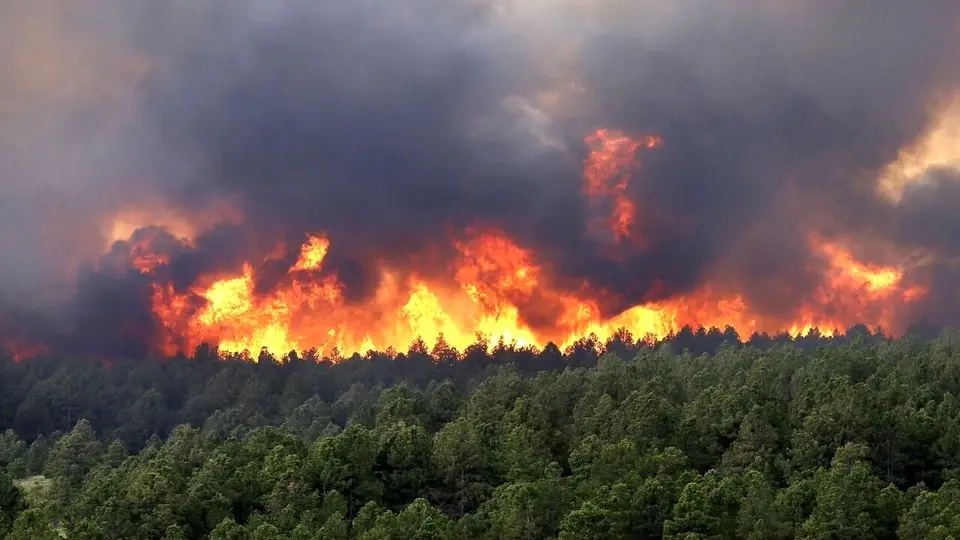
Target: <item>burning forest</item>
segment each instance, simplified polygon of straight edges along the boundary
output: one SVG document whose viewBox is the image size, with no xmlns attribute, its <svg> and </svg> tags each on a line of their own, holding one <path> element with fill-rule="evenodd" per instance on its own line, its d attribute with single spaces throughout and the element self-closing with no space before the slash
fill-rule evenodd
<svg viewBox="0 0 960 540">
<path fill-rule="evenodd" d="M 110 2 L 114 17 L 89 19 L 53 0 L 0 5 L 6 46 L 0 60 L 8 81 L 0 87 L 1 243 L 8 260 L 0 270 L 0 343 L 20 358 L 54 351 L 101 357 L 189 354 L 203 343 L 227 352 L 317 350 L 325 355 L 405 348 L 417 339 L 465 348 L 480 338 L 525 346 L 568 345 L 592 333 L 603 339 L 625 328 L 637 337 L 663 338 L 685 327 L 734 327 L 743 337 L 755 333 L 830 334 L 860 323 L 898 335 L 917 323 L 960 325 L 960 213 L 960 6 L 944 0 L 915 4 L 884 0 L 883 7 L 747 0 L 720 2 L 494 2 L 405 0 L 395 3 L 180 3 Z"/>
</svg>

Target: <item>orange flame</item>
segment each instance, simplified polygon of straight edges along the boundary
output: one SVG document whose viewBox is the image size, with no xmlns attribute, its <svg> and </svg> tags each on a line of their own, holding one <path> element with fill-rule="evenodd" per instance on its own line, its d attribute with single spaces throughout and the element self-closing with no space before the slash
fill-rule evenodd
<svg viewBox="0 0 960 540">
<path fill-rule="evenodd" d="M 903 287 L 899 269 L 861 264 L 844 248 L 812 237 L 811 243 L 828 261 L 824 283 L 807 303 L 794 312 L 794 320 L 782 320 L 753 313 L 741 294 L 723 294 L 709 285 L 689 295 L 651 304 L 634 306 L 615 316 L 604 319 L 596 302 L 583 295 L 558 291 L 530 253 L 497 231 L 476 232 L 472 239 L 457 244 L 460 255 L 456 263 L 455 284 L 429 281 L 413 276 L 402 282 L 392 270 L 383 268 L 381 286 L 369 301 L 352 306 L 344 301 L 341 284 L 334 275 L 321 279 L 303 273 L 304 269 L 319 270 L 330 242 L 323 236 L 311 236 L 302 248 L 300 258 L 291 269 L 289 283 L 262 297 L 254 295 L 254 267 L 245 265 L 242 275 L 218 280 L 193 292 L 206 303 L 191 315 L 186 297 L 158 286 L 154 298 L 157 316 L 176 339 L 165 342 L 165 353 L 190 349 L 205 341 L 218 344 L 223 352 L 257 351 L 263 346 L 276 353 L 315 348 L 325 353 L 382 350 L 421 338 L 428 343 L 442 339 L 460 350 L 475 342 L 477 334 L 522 346 L 542 346 L 551 341 L 566 347 L 589 333 L 605 340 L 623 327 L 638 335 L 661 339 L 687 325 L 714 327 L 734 326 L 741 331 L 785 331 L 798 336 L 818 327 L 826 335 L 860 321 L 860 316 L 871 315 L 882 327 L 892 323 L 894 301 L 910 302 L 923 292 Z M 520 306 L 540 305 L 553 314 L 550 328 L 538 328 L 523 319 Z"/>
<path fill-rule="evenodd" d="M 428 344 L 441 340 L 460 350 L 476 342 L 478 334 L 490 340 L 536 347 L 552 342 L 565 347 L 590 334 L 606 340 L 624 327 L 640 337 L 663 338 L 687 326 L 734 327 L 744 335 L 756 332 L 787 332 L 796 336 L 816 328 L 826 335 L 863 321 L 890 329 L 896 325 L 897 309 L 927 294 L 923 287 L 904 285 L 903 269 L 862 263 L 844 246 L 813 235 L 808 239 L 812 250 L 819 255 L 820 286 L 790 314 L 763 314 L 743 295 L 719 282 L 708 281 L 691 293 L 661 301 L 636 305 L 612 316 L 605 315 L 594 292 L 585 285 L 574 291 L 555 282 L 549 269 L 538 263 L 536 254 L 496 229 L 477 229 L 454 244 L 458 255 L 452 263 L 451 279 L 433 279 L 381 264 L 378 289 L 363 302 L 348 302 L 339 276 L 323 270 L 332 241 L 323 234 L 309 235 L 284 280 L 267 293 L 256 292 L 256 261 L 249 261 L 238 275 L 208 276 L 189 291 L 179 292 L 169 285 L 154 285 L 153 309 L 165 332 L 158 346 L 165 353 L 189 352 L 204 342 L 218 345 L 223 352 L 256 351 L 264 347 L 277 354 L 314 348 L 327 355 L 389 349 L 421 339 Z M 601 129 L 585 139 L 591 150 L 584 164 L 584 191 L 594 206 L 610 203 L 602 224 L 618 240 L 635 241 L 637 206 L 626 194 L 631 175 L 638 165 L 638 151 L 660 147 L 662 140 L 655 136 L 632 137 L 620 132 Z M 149 274 L 167 261 L 151 255 L 146 244 L 131 250 L 132 265 Z M 281 258 L 285 247 L 281 245 L 269 258 Z"/>
<path fill-rule="evenodd" d="M 145 238 L 133 243 L 130 247 L 130 257 L 129 264 L 135 269 L 144 274 L 149 274 L 153 272 L 158 268 L 169 263 L 169 257 L 155 252 L 150 248 L 150 238 Z"/>
<path fill-rule="evenodd" d="M 662 139 L 657 136 L 644 136 L 640 138 L 632 138 L 623 132 L 600 129 L 586 138 L 586 142 L 591 150 L 584 164 L 585 192 L 595 207 L 606 203 L 612 205 L 603 223 L 618 242 L 631 236 L 631 231 L 637 212 L 636 204 L 628 197 L 627 192 L 632 170 L 640 165 L 636 154 L 640 148 L 652 149 L 662 145 Z"/>
<path fill-rule="evenodd" d="M 329 249 L 329 242 L 325 237 L 319 236 L 310 236 L 306 244 L 303 245 L 300 257 L 296 264 L 292 267 L 292 271 L 303 271 L 316 270 L 320 269 Z"/>
</svg>

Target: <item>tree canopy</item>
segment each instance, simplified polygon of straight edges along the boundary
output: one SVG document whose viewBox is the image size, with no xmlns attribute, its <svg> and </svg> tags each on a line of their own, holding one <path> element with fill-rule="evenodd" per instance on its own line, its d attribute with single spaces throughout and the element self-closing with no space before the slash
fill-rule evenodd
<svg viewBox="0 0 960 540">
<path fill-rule="evenodd" d="M 226 360 L 199 353 L 191 358 L 94 362 L 52 357 L 23 362 L 0 360 L 0 538 L 251 539 L 416 539 L 805 538 L 956 538 L 960 531 L 960 334 L 892 339 L 868 332 L 827 339 L 755 338 L 744 344 L 721 332 L 691 332 L 664 343 L 636 342 L 628 336 L 603 344 L 589 339 L 565 351 L 483 346 L 433 355 L 422 347 L 405 355 L 371 354 L 333 362 L 295 354 L 279 359 L 262 354 L 260 363 Z"/>
</svg>

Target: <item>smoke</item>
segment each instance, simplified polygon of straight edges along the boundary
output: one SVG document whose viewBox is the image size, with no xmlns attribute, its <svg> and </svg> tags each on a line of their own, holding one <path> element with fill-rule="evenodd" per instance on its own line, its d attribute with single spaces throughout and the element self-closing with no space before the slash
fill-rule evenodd
<svg viewBox="0 0 960 540">
<path fill-rule="evenodd" d="M 103 230 L 105 218 L 136 197 L 150 193 L 138 182 L 137 149 L 130 141 L 137 134 L 131 101 L 135 87 L 145 74 L 149 61 L 127 45 L 126 37 L 117 31 L 124 26 L 100 21 L 74 3 L 41 0 L 36 2 L 0 1 L 0 133 L 0 249 L 5 255 L 0 277 L 0 300 L 34 308 L 63 302 L 73 289 L 75 272 L 84 261 L 95 260 L 104 247 Z"/>
<path fill-rule="evenodd" d="M 0 189 L 0 246 L 9 257 L 0 272 L 0 291 L 13 305 L 45 305 L 38 300 L 56 290 L 58 301 L 79 288 L 69 313 L 86 323 L 85 334 L 116 326 L 110 318 L 144 318 L 141 275 L 107 272 L 98 258 L 107 248 L 111 219 L 128 208 L 174 207 L 190 224 L 203 223 L 191 246 L 164 244 L 172 259 L 164 274 L 181 291 L 203 273 L 228 271 L 287 242 L 287 265 L 305 233 L 325 231 L 333 241 L 328 265 L 343 278 L 350 300 L 373 292 L 380 261 L 426 274 L 444 274 L 451 242 L 472 226 L 498 227 L 534 250 L 562 284 L 594 288 L 608 311 L 693 290 L 710 277 L 770 314 L 788 310 L 819 285 L 818 263 L 806 243 L 809 232 L 857 240 L 869 260 L 922 252 L 935 286 L 948 283 L 956 256 L 956 170 L 921 171 L 898 202 L 882 196 L 876 186 L 885 168 L 930 127 L 939 103 L 959 90 L 960 6 L 951 0 L 911 3 L 889 0 L 868 3 L 675 0 L 448 1 L 426 0 L 373 1 L 87 2 L 0 0 L 0 159 L 5 164 Z M 642 165 L 627 188 L 639 211 L 635 229 L 645 242 L 621 244 L 589 228 L 593 210 L 582 193 L 583 136 L 600 126 L 663 137 L 662 147 L 642 153 Z M 956 308 L 930 304 L 913 315 L 960 323 Z M 224 200 L 243 218 L 216 225 Z M 284 273 L 264 271 L 258 287 L 269 289 Z"/>
</svg>

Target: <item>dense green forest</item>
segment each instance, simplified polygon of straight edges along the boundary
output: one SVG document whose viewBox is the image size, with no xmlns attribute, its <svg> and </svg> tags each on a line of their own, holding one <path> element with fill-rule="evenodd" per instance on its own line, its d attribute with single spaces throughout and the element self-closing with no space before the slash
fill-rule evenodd
<svg viewBox="0 0 960 540">
<path fill-rule="evenodd" d="M 859 327 L 838 338 L 753 336 L 744 345 L 733 331 L 684 331 L 663 343 L 637 342 L 626 332 L 605 343 L 589 338 L 564 351 L 550 345 L 541 352 L 481 341 L 461 353 L 444 344 L 414 344 L 408 353 L 372 353 L 348 358 L 318 359 L 314 353 L 277 359 L 265 353 L 255 362 L 225 359 L 205 347 L 189 358 L 94 361 L 54 356 L 19 362 L 0 354 L 0 536 L 12 539 L 439 539 L 784 538 L 832 539 L 877 538 L 943 539 L 960 537 L 960 333 L 892 340 Z"/>
</svg>

